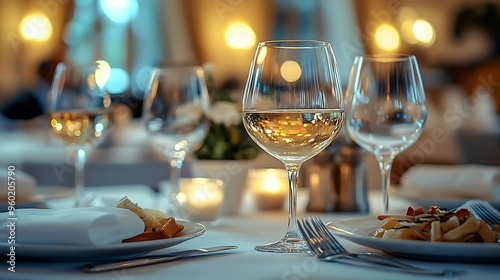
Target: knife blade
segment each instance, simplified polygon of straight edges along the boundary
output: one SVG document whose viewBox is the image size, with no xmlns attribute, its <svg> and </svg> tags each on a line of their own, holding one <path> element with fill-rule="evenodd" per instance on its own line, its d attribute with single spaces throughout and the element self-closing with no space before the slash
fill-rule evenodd
<svg viewBox="0 0 500 280">
<path fill-rule="evenodd" d="M 133 259 L 113 262 L 98 264 L 89 265 L 84 267 L 84 271 L 89 272 L 100 272 L 142 266 L 159 263 L 167 262 L 176 260 L 180 258 L 189 257 L 229 250 L 239 248 L 236 246 L 218 246 L 216 247 L 204 248 L 168 253 L 163 255 L 155 256 L 146 256 Z"/>
</svg>

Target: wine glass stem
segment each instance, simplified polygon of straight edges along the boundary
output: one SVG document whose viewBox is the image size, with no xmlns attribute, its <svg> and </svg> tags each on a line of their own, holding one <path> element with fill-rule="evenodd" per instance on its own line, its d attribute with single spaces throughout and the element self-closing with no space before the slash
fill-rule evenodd
<svg viewBox="0 0 500 280">
<path fill-rule="evenodd" d="M 84 195 L 84 170 L 86 162 L 86 158 L 87 159 L 85 150 L 83 148 L 79 148 L 76 150 L 75 161 L 75 186 L 74 205 L 75 207 L 79 207 L 82 199 Z"/>
<path fill-rule="evenodd" d="M 297 205 L 297 193 L 298 179 L 300 167 L 300 164 L 285 164 L 286 170 L 288 175 L 289 187 L 289 205 L 288 224 L 286 238 L 290 239 L 291 238 L 295 239 L 296 238 L 300 239 L 303 237 L 298 230 L 297 223 L 296 213 Z"/>
<path fill-rule="evenodd" d="M 183 161 L 178 159 L 174 159 L 170 161 L 170 188 L 167 193 L 168 197 L 167 213 L 169 216 L 173 216 L 178 217 L 179 215 L 179 204 L 177 199 L 177 195 L 179 192 L 179 182 Z"/>
<path fill-rule="evenodd" d="M 382 213 L 387 214 L 389 210 L 389 195 L 390 179 L 390 175 L 393 162 L 395 156 L 391 154 L 387 155 L 381 154 L 377 154 L 377 158 L 379 165 L 381 176 L 382 197 L 383 197 Z"/>
</svg>

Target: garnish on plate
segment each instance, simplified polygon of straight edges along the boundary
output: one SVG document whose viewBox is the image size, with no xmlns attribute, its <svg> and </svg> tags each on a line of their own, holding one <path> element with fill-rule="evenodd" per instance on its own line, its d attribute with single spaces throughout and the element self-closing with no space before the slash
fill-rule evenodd
<svg viewBox="0 0 500 280">
<path fill-rule="evenodd" d="M 387 239 L 420 240 L 428 241 L 461 242 L 474 242 L 491 243 L 500 242 L 500 225 L 495 225 L 491 227 L 483 221 L 478 219 L 467 209 L 463 208 L 456 210 L 443 210 L 436 206 L 432 206 L 426 210 L 422 207 L 416 208 L 408 207 L 405 215 L 379 215 L 377 219 L 385 221 L 373 234 L 375 237 Z"/>
<path fill-rule="evenodd" d="M 145 225 L 143 233 L 130 238 L 124 239 L 122 243 L 132 242 L 153 240 L 169 238 L 175 237 L 178 234 L 184 229 L 184 226 L 176 222 L 175 218 L 166 216 L 166 214 L 158 210 L 150 209 L 143 209 L 136 203 L 131 202 L 125 195 L 118 203 L 116 207 L 121 208 L 128 209 L 134 213 L 140 218 L 141 218 Z"/>
</svg>

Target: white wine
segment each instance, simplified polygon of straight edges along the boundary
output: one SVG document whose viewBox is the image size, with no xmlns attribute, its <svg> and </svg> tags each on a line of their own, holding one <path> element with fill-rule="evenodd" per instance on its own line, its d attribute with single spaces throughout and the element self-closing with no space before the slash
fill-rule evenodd
<svg viewBox="0 0 500 280">
<path fill-rule="evenodd" d="M 75 144 L 79 145 L 90 144 L 95 144 L 104 137 L 104 132 L 107 128 L 109 124 L 108 109 L 98 109 L 94 110 L 74 110 L 49 112 L 49 121 L 54 134 L 68 144 Z"/>
<path fill-rule="evenodd" d="M 344 120 L 344 111 L 341 109 L 279 109 L 277 110 L 253 111 L 244 111 L 243 116 L 245 128 L 255 142 L 268 153 L 285 162 L 302 162 L 316 155 L 331 143 L 341 130 Z"/>
</svg>

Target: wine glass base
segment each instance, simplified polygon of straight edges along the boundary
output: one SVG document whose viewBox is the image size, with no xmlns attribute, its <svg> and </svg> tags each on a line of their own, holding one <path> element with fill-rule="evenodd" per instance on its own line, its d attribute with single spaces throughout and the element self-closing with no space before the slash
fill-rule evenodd
<svg viewBox="0 0 500 280">
<path fill-rule="evenodd" d="M 309 251 L 309 247 L 305 240 L 298 238 L 284 238 L 278 241 L 266 244 L 255 246 L 255 250 L 264 252 L 283 253 L 300 253 Z"/>
</svg>

